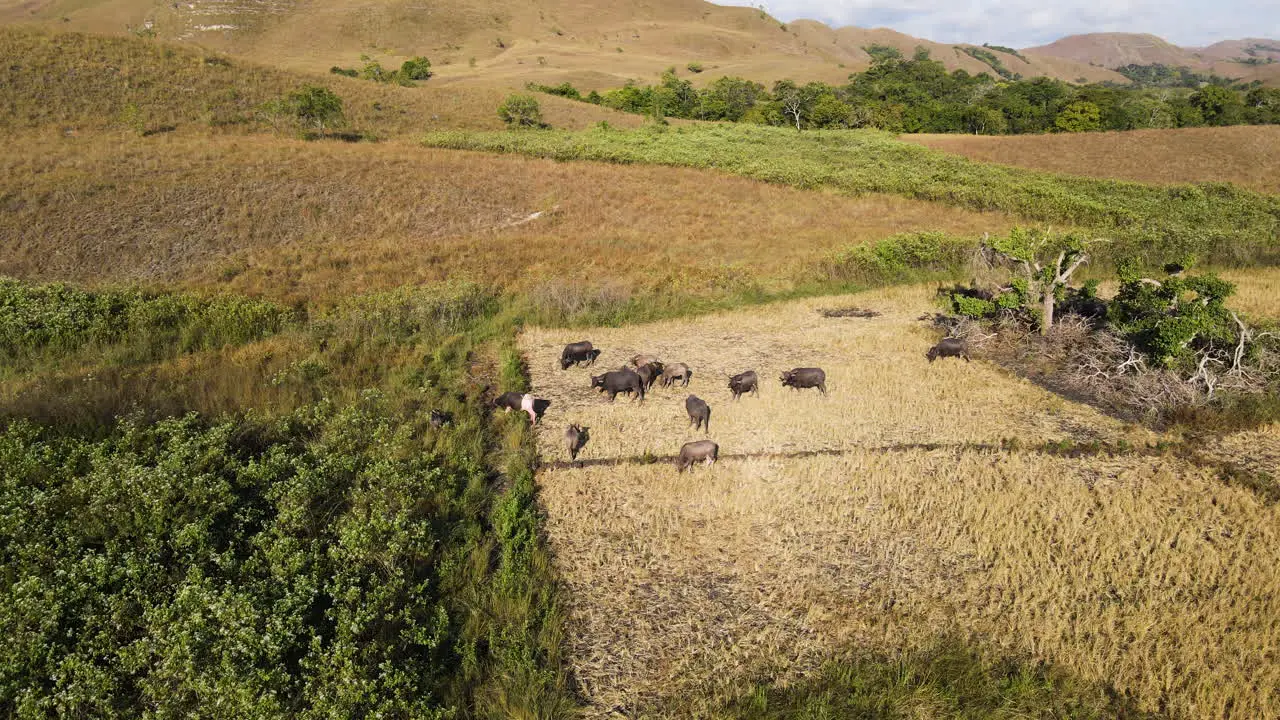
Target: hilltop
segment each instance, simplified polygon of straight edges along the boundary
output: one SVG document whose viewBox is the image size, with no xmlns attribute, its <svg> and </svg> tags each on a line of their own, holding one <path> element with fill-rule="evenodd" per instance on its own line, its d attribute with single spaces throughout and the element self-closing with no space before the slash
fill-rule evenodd
<svg viewBox="0 0 1280 720">
<path fill-rule="evenodd" d="M 766 83 L 783 77 L 839 83 L 872 60 L 864 48 L 879 45 L 893 47 L 909 57 L 921 45 L 950 69 L 995 73 L 993 62 L 1025 77 L 1045 75 L 1071 81 L 1124 80 L 1107 69 L 1047 55 L 1032 58 L 1012 50 L 936 43 L 886 29 L 832 28 L 816 21 L 781 22 L 758 9 L 720 6 L 698 0 L 593 0 L 585 3 L 545 0 L 519 4 L 489 0 L 445 0 L 429 4 L 353 2 L 346 0 L 236 2 L 200 0 L 158 4 L 145 0 L 33 0 L 0 10 L 0 23 L 34 23 L 66 30 L 147 36 L 166 41 L 190 43 L 288 69 L 324 72 L 334 65 L 351 66 L 365 53 L 390 65 L 417 54 L 431 57 L 437 72 L 436 84 L 464 82 L 507 86 L 568 81 L 586 89 L 615 87 L 632 78 L 646 80 L 667 67 L 701 63 L 704 78 L 735 74 Z"/>
<path fill-rule="evenodd" d="M 1025 49 L 1023 53 L 1038 60 L 1049 58 L 1115 69 L 1129 64 L 1144 65 L 1160 64 L 1172 67 L 1183 67 L 1249 82 L 1257 80 L 1270 84 L 1280 83 L 1280 41 L 1261 38 L 1250 38 L 1222 41 L 1203 48 L 1180 47 L 1154 35 L 1134 33 L 1091 33 L 1068 36 L 1049 44 Z"/>
</svg>

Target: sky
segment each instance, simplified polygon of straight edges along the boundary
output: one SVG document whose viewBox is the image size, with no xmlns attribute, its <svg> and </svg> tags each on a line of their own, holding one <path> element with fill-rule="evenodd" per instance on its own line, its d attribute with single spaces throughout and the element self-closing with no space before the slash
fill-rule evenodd
<svg viewBox="0 0 1280 720">
<path fill-rule="evenodd" d="M 761 6 L 773 16 L 785 22 L 803 18 L 821 21 L 833 26 L 887 27 L 918 37 L 941 42 L 991 43 L 1021 48 L 1049 43 L 1066 35 L 1094 32 L 1149 32 L 1181 46 L 1204 46 L 1220 40 L 1248 37 L 1280 39 L 1280 0 L 1217 0 L 1211 4 L 1197 0 L 716 0 L 717 4 Z"/>
</svg>

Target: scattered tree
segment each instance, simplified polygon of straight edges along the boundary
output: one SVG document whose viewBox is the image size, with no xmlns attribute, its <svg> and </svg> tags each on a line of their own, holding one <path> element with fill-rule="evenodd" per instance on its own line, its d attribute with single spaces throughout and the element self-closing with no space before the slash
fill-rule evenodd
<svg viewBox="0 0 1280 720">
<path fill-rule="evenodd" d="M 329 127 L 341 124 L 344 119 L 341 99 L 329 89 L 319 86 L 307 85 L 289 94 L 285 104 L 286 109 L 305 126 L 312 126 L 323 133 Z"/>
<path fill-rule="evenodd" d="M 1074 235 L 1059 236 L 1033 229 L 1014 228 L 1007 236 L 986 240 L 983 245 L 990 251 L 1021 270 L 1023 276 L 1010 289 L 1017 293 L 1024 307 L 1033 310 L 1039 303 L 1040 331 L 1046 335 L 1054 324 L 1055 306 L 1073 273 L 1090 260 L 1085 242 Z"/>
<path fill-rule="evenodd" d="M 543 123 L 539 103 L 531 95 L 513 94 L 508 96 L 498 109 L 498 116 L 509 125 L 517 127 L 542 127 Z"/>
</svg>

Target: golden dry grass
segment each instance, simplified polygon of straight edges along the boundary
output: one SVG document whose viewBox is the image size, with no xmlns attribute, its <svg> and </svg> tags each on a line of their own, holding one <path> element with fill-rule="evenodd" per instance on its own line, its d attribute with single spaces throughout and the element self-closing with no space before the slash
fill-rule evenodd
<svg viewBox="0 0 1280 720">
<path fill-rule="evenodd" d="M 902 139 L 976 160 L 1067 174 L 1155 183 L 1232 182 L 1260 192 L 1280 193 L 1280 126 L 1238 126 L 1234 127 L 1016 136 L 927 135 L 903 135 Z"/>
<path fill-rule="evenodd" d="M 575 672 L 596 708 L 682 716 L 706 714 L 750 676 L 796 680 L 833 652 L 853 646 L 887 651 L 924 646 L 941 633 L 966 632 L 1002 649 L 1043 659 L 1134 696 L 1142 707 L 1186 718 L 1280 716 L 1280 574 L 1280 509 L 1177 457 L 1146 453 L 1067 458 L 1028 449 L 1001 450 L 1002 440 L 1016 437 L 1024 448 L 1061 439 L 1152 442 L 1157 436 L 1065 400 L 983 363 L 929 363 L 922 356 L 932 339 L 913 318 L 928 307 L 929 288 L 906 288 L 640 326 L 584 331 L 529 329 L 521 338 L 537 395 L 553 400 L 538 438 L 547 465 L 539 476 L 551 548 L 568 591 L 570 645 Z M 680 475 L 667 459 L 695 435 L 687 427 L 681 390 L 655 390 L 643 406 L 620 400 L 611 406 L 587 388 L 588 369 L 561 371 L 552 364 L 563 343 L 586 337 L 605 350 L 597 368 L 613 367 L 640 349 L 688 363 L 696 370 L 689 389 L 712 404 L 711 437 L 721 445 L 721 463 Z M 829 397 L 781 390 L 778 369 L 817 364 L 828 370 Z M 752 367 L 762 374 L 761 396 L 731 404 L 722 374 Z M 579 468 L 567 465 L 560 432 L 570 420 L 593 428 Z M 877 319 L 823 319 L 816 309 L 853 303 L 885 313 Z"/>
<path fill-rule="evenodd" d="M 1013 220 L 1002 214 L 978 213 L 889 196 L 850 197 L 791 189 L 713 172 L 673 168 L 576 163 L 431 149 L 391 143 L 306 142 L 269 135 L 225 136 L 178 132 L 144 138 L 122 133 L 67 138 L 55 130 L 21 133 L 0 159 L 0 192 L 6 211 L 0 215 L 0 273 L 28 278 L 91 281 L 147 280 L 202 287 L 220 287 L 292 300 L 335 296 L 460 275 L 524 290 L 544 284 L 615 284 L 624 289 L 669 288 L 696 291 L 746 279 L 779 286 L 792 282 L 803 267 L 835 247 L 910 230 L 936 229 L 964 235 L 1003 231 Z"/>
<path fill-rule="evenodd" d="M 1236 292 L 1230 300 L 1231 306 L 1250 316 L 1280 321 L 1280 268 L 1252 268 L 1226 271 L 1220 275 L 1236 285 Z"/>
<path fill-rule="evenodd" d="M 411 88 L 315 72 L 281 70 L 244 59 L 229 59 L 201 48 L 95 35 L 0 27 L 0 56 L 14 59 L 0 70 L 0 130 L 53 126 L 69 132 L 86 134 L 123 126 L 121 115 L 131 105 L 137 108 L 140 123 L 148 130 L 200 128 L 238 134 L 263 127 L 257 108 L 308 83 L 329 87 L 343 99 L 347 131 L 368 133 L 381 138 L 414 137 L 427 130 L 503 127 L 496 110 L 513 88 L 498 84 L 462 87 L 429 80 Z M 583 129 L 603 120 L 620 127 L 639 126 L 643 118 L 549 95 L 538 97 L 545 121 L 554 127 Z"/>
</svg>

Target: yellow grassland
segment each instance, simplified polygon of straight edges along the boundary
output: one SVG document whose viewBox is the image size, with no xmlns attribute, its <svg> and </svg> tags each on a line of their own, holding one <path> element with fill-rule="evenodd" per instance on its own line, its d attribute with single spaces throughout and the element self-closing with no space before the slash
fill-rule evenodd
<svg viewBox="0 0 1280 720">
<path fill-rule="evenodd" d="M 1004 136 L 949 135 L 903 135 L 903 139 L 980 161 L 1066 174 L 1154 183 L 1230 182 L 1261 192 L 1280 193 L 1280 126 L 1236 126 L 1232 127 L 1143 130 L 1121 132 Z"/>
<path fill-rule="evenodd" d="M 914 317 L 929 309 L 929 287 L 802 301 L 687 320 L 591 331 L 529 329 L 520 338 L 537 395 L 552 400 L 538 438 L 545 465 L 539 476 L 551 549 L 567 588 L 573 669 L 595 707 L 681 716 L 704 714 L 759 672 L 796 680 L 833 652 L 853 647 L 893 651 L 925 645 L 941 633 L 967 633 L 1005 651 L 1038 657 L 1134 696 L 1141 707 L 1183 717 L 1276 717 L 1280 712 L 1280 573 L 1280 509 L 1176 455 L 1149 452 L 1064 458 L 1035 448 L 1045 440 L 1127 441 L 1143 448 L 1159 437 L 1042 390 L 985 363 L 948 360 L 929 365 L 923 355 L 933 338 Z M 589 369 L 558 370 L 554 362 L 563 343 L 588 338 L 603 350 L 597 374 L 641 350 L 690 364 L 695 372 L 689 390 L 656 389 L 645 403 L 607 403 L 588 388 Z M 711 437 L 722 448 L 720 464 L 679 475 L 670 460 L 683 442 L 704 436 L 688 428 L 682 401 L 690 390 L 712 405 Z M 830 395 L 782 390 L 776 371 L 805 364 L 825 367 Z M 731 403 L 723 374 L 751 368 L 763 376 L 760 396 Z M 592 436 L 576 467 L 568 465 L 561 435 L 568 421 L 588 425 Z M 1280 448 L 1274 429 L 1226 441 L 1260 459 Z M 852 303 L 884 313 L 876 319 L 825 319 L 815 310 Z"/>
</svg>

